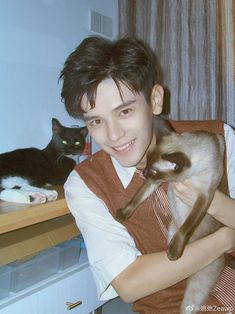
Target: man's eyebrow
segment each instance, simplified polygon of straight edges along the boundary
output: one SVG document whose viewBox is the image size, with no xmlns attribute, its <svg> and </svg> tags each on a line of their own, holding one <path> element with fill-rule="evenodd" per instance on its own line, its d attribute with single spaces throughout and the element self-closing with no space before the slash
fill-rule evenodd
<svg viewBox="0 0 235 314">
<path fill-rule="evenodd" d="M 99 116 L 84 116 L 83 114 L 83 120 L 86 122 L 90 122 L 88 121 L 99 119 Z"/>
<path fill-rule="evenodd" d="M 112 110 L 113 111 L 117 111 L 121 109 L 125 108 L 136 102 L 136 100 L 131 100 L 124 102 L 119 105 Z M 96 115 L 97 116 L 83 116 L 83 120 L 86 122 L 93 120 L 100 119 L 100 117 Z"/>
<path fill-rule="evenodd" d="M 117 111 L 126 107 L 127 107 L 132 104 L 136 102 L 136 100 L 130 100 L 122 103 L 118 106 L 113 109 L 113 111 Z"/>
</svg>

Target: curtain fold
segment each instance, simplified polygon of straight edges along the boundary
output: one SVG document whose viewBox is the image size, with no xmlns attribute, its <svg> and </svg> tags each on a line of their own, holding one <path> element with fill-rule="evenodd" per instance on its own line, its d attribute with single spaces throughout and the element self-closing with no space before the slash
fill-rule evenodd
<svg viewBox="0 0 235 314">
<path fill-rule="evenodd" d="M 130 36 L 137 37 L 150 45 L 155 52 L 162 67 L 163 77 L 158 80 L 164 86 L 166 94 L 165 103 L 165 116 L 174 119 L 220 119 L 235 127 L 235 55 L 235 21 L 235 1 L 231 0 L 119 0 L 119 37 Z"/>
</svg>

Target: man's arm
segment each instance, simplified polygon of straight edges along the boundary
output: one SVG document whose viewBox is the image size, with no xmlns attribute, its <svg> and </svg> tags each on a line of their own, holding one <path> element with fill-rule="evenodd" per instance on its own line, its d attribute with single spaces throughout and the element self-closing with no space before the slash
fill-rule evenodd
<svg viewBox="0 0 235 314">
<path fill-rule="evenodd" d="M 227 162 L 226 161 L 227 167 L 227 177 L 228 181 L 229 193 L 230 197 L 234 198 L 235 200 L 235 130 L 228 125 L 226 124 L 224 124 L 224 133 L 226 146 L 226 150 Z"/>
<path fill-rule="evenodd" d="M 235 228 L 235 199 L 234 199 L 230 197 L 218 190 L 215 193 L 214 197 L 207 212 L 217 220 L 226 226 L 233 228 Z M 185 183 L 178 183 L 174 185 L 174 192 L 182 201 L 192 207 L 195 202 L 197 195 L 193 188 L 191 190 L 188 184 L 187 186 L 187 182 Z"/>
<path fill-rule="evenodd" d="M 225 251 L 232 248 L 231 242 L 235 240 L 235 234 L 228 228 L 223 228 L 204 239 L 199 240 L 187 246 L 183 255 L 178 261 L 169 261 L 165 252 L 154 253 L 141 256 L 135 246 L 134 241 L 123 225 L 119 224 L 111 215 L 105 205 L 93 194 L 87 188 L 79 176 L 74 172 L 67 183 L 65 190 L 66 199 L 70 209 L 76 219 L 78 226 L 84 237 L 87 247 L 89 259 L 94 276 L 101 298 L 111 298 L 117 296 L 116 291 L 125 301 L 130 302 L 172 285 L 184 279 L 210 263 Z"/>
<path fill-rule="evenodd" d="M 65 195 L 68 206 L 76 221 L 78 227 L 84 238 L 91 268 L 96 285 L 98 295 L 101 300 L 106 300 L 114 298 L 118 296 L 118 294 L 110 284 L 112 280 L 132 263 L 136 260 L 137 256 L 142 255 L 136 247 L 134 240 L 125 227 L 114 219 L 110 213 L 104 202 L 100 199 L 87 187 L 85 183 L 75 171 L 73 171 L 68 178 L 65 187 Z"/>
<path fill-rule="evenodd" d="M 224 227 L 214 233 L 204 238 L 187 245 L 182 257 L 176 261 L 170 261 L 167 257 L 166 252 L 162 252 L 143 255 L 139 257 L 113 280 L 111 284 L 123 300 L 131 303 L 141 298 L 173 285 L 190 276 L 208 265 L 224 253 L 230 250 L 233 250 L 235 246 L 235 229 Z"/>
<path fill-rule="evenodd" d="M 208 213 L 223 224 L 227 226 L 235 229 L 235 199 L 233 199 L 229 197 L 223 193 L 218 190 L 217 190 L 215 194 L 212 202 L 208 210 Z"/>
</svg>

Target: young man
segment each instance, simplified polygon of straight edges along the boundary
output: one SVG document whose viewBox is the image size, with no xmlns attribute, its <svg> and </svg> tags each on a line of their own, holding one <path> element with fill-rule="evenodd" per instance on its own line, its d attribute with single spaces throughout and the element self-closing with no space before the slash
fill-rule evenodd
<svg viewBox="0 0 235 314">
<path fill-rule="evenodd" d="M 222 254 L 234 250 L 235 244 L 235 226 L 234 209 L 235 201 L 220 192 L 216 192 L 209 213 L 229 227 L 222 227 L 216 232 L 187 246 L 182 257 L 176 261 L 169 261 L 166 255 L 167 241 L 167 227 L 170 221 L 166 190 L 164 186 L 160 187 L 153 196 L 140 205 L 131 218 L 121 224 L 114 219 L 116 209 L 124 207 L 144 181 L 141 171 L 146 159 L 146 153 L 155 145 L 156 137 L 153 131 L 154 115 L 159 115 L 162 110 L 164 92 L 161 86 L 157 84 L 156 60 L 152 51 L 141 42 L 135 39 L 123 39 L 113 42 L 100 38 L 92 37 L 84 40 L 67 59 L 61 74 L 63 80 L 62 97 L 69 115 L 84 120 L 92 137 L 102 149 L 91 158 L 79 165 L 70 175 L 65 185 L 65 194 L 68 205 L 85 240 L 90 264 L 97 286 L 100 299 L 111 299 L 118 295 L 127 302 L 134 302 L 133 311 L 148 314 L 160 314 L 179 313 L 185 284 L 185 279 L 209 264 Z M 227 166 L 230 192 L 235 196 L 235 177 L 230 168 L 235 156 L 231 143 L 235 141 L 235 135 L 231 128 L 215 121 L 215 130 L 225 134 L 227 146 Z M 191 203 L 193 198 L 184 185 L 178 184 L 175 191 L 187 202 Z M 212 295 L 206 303 L 210 306 L 231 306 L 232 293 L 223 305 Z"/>
</svg>

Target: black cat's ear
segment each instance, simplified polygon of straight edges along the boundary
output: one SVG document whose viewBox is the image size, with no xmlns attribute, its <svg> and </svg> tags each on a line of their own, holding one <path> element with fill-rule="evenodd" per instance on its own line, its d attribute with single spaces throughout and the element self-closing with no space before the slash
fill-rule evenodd
<svg viewBox="0 0 235 314">
<path fill-rule="evenodd" d="M 170 162 L 175 164 L 175 166 L 174 171 L 179 172 L 180 172 L 185 168 L 189 168 L 191 165 L 191 163 L 188 157 L 182 152 L 173 152 L 175 153 L 165 154 L 164 154 L 161 156 L 163 160 L 166 160 Z"/>
<path fill-rule="evenodd" d="M 52 118 L 52 129 L 53 133 L 55 133 L 59 134 L 61 131 L 63 126 L 61 124 L 56 118 Z"/>
<path fill-rule="evenodd" d="M 82 136 L 86 137 L 88 133 L 88 129 L 85 125 L 85 127 L 80 128 L 80 132 Z"/>
</svg>

